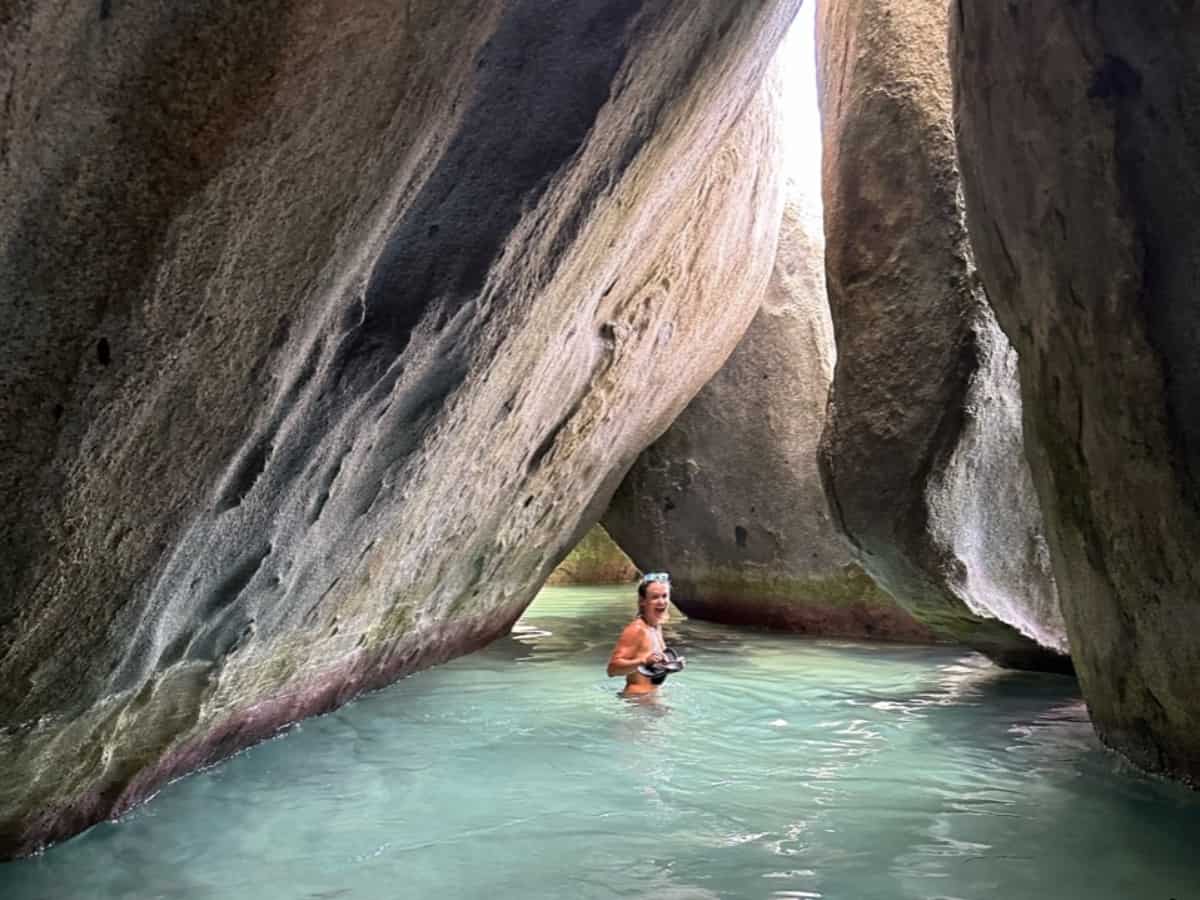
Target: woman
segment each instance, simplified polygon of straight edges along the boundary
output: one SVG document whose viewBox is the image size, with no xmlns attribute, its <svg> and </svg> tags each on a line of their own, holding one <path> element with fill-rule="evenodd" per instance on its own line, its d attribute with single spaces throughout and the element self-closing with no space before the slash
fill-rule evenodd
<svg viewBox="0 0 1200 900">
<path fill-rule="evenodd" d="M 638 585 L 638 615 L 622 632 L 611 655 L 607 668 L 608 677 L 624 675 L 626 679 L 625 695 L 644 694 L 654 692 L 665 676 L 654 679 L 638 671 L 639 666 L 655 666 L 664 662 L 666 649 L 661 626 L 667 620 L 670 597 L 670 581 L 668 573 L 646 573 Z"/>
</svg>

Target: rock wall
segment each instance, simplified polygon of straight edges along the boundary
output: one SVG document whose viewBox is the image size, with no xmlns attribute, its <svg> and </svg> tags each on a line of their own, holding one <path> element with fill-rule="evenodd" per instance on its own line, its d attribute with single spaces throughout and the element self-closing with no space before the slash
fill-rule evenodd
<svg viewBox="0 0 1200 900">
<path fill-rule="evenodd" d="M 168 780 L 419 667 L 473 649 L 507 630 L 546 576 L 604 507 L 622 473 L 729 355 L 754 313 L 772 261 L 781 206 L 772 97 L 758 87 L 799 0 L 562 3 L 550 17 L 536 1 L 420 3 L 203 0 L 186 6 L 133 1 L 56 8 L 18 1 L 0 17 L 0 196 L 0 296 L 6 328 L 0 340 L 0 486 L 7 501 L 0 510 L 0 856 L 24 853 L 134 805 Z"/>
<path fill-rule="evenodd" d="M 637 569 L 628 557 L 600 525 L 594 525 L 548 577 L 546 585 L 631 584 L 639 577 Z"/>
<path fill-rule="evenodd" d="M 930 633 L 877 587 L 854 561 L 832 522 L 817 470 L 817 449 L 834 362 L 833 336 L 825 293 L 819 209 L 798 184 L 790 183 L 777 256 L 766 298 L 734 354 L 663 435 L 640 456 L 620 486 L 603 520 L 610 533 L 642 569 L 671 571 L 674 603 L 689 616 L 733 624 L 751 624 L 821 635 L 927 640 Z"/>
<path fill-rule="evenodd" d="M 1195 414 L 1200 387 L 1200 309 L 1196 306 L 1200 128 L 1195 98 L 1200 87 L 1200 21 L 1190 4 L 1003 4 L 962 0 L 952 5 L 952 55 L 968 218 L 981 272 L 1000 322 L 1019 352 L 1028 448 L 1077 669 L 1095 726 L 1103 739 L 1146 768 L 1200 784 L 1200 606 L 1195 599 L 1200 582 L 1200 421 Z"/>
<path fill-rule="evenodd" d="M 1005 666 L 1067 669 L 1066 644 L 1040 524 L 1040 513 L 1023 458 L 1011 350 L 994 322 L 976 277 L 962 212 L 951 112 L 951 88 L 945 44 L 947 7 L 939 0 L 831 0 L 818 7 L 818 65 L 825 152 L 823 164 L 828 291 L 839 354 L 821 455 L 831 505 L 865 569 L 936 633 L 975 646 Z"/>
</svg>

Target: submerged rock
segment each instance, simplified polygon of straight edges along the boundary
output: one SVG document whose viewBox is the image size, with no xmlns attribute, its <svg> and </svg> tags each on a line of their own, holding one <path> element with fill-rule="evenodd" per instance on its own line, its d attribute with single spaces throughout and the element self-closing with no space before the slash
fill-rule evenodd
<svg viewBox="0 0 1200 900">
<path fill-rule="evenodd" d="M 752 317 L 770 269 L 781 206 L 772 95 L 759 89 L 765 67 L 799 2 L 561 3 L 551 17 L 533 0 L 490 4 L 357 1 L 332 7 L 292 2 L 130 3 L 56 7 L 20 2 L 0 22 L 0 78 L 7 110 L 0 124 L 0 295 L 6 326 L 0 349 L 4 443 L 0 450 L 0 595 L 0 855 L 22 854 L 136 804 L 168 780 L 419 667 L 472 649 L 506 631 L 550 571 L 604 507 L 622 472 L 724 361 Z"/>
<path fill-rule="evenodd" d="M 1200 417 L 1200 308 L 1196 304 L 1200 126 L 1191 99 L 1200 86 L 1200 36 L 1189 4 L 1006 4 L 962 0 L 955 4 L 952 48 L 968 219 L 984 282 L 1001 324 L 1019 350 L 1026 433 L 1076 667 L 1094 724 L 1104 740 L 1147 768 L 1200 785 L 1200 602 Z"/>
<path fill-rule="evenodd" d="M 817 444 L 822 428 L 835 353 L 825 292 L 819 216 L 799 185 L 791 184 L 777 256 L 766 298 L 734 354 L 664 434 L 637 459 L 602 519 L 612 535 L 643 570 L 667 568 L 673 576 L 673 601 L 689 616 L 733 624 L 750 624 L 824 635 L 925 640 L 931 635 L 861 570 L 833 525 L 817 471 Z"/>
<path fill-rule="evenodd" d="M 951 89 L 945 45 L 946 5 L 938 0 L 831 0 L 818 9 L 819 82 L 824 128 L 824 188 L 828 289 L 839 355 L 820 457 L 832 507 L 865 569 L 937 634 L 966 642 L 1006 666 L 1067 669 L 1066 642 L 1040 522 L 1040 511 L 1023 455 L 1013 353 L 994 321 L 975 274 L 961 208 L 951 116 Z"/>
</svg>

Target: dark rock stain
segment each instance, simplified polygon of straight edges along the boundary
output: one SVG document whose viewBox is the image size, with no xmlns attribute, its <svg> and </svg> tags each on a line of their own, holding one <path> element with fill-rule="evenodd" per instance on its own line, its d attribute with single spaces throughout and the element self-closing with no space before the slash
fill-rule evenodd
<svg viewBox="0 0 1200 900">
<path fill-rule="evenodd" d="M 533 473 L 538 469 L 554 447 L 558 437 L 569 421 L 570 414 L 559 421 L 539 444 L 530 457 L 526 467 L 528 473 Z"/>
<path fill-rule="evenodd" d="M 379 356 L 388 361 L 404 352 L 418 323 L 436 305 L 449 318 L 480 290 L 493 263 L 523 212 L 536 204 L 557 173 L 583 143 L 609 95 L 609 87 L 625 56 L 623 33 L 642 4 L 628 0 L 600 5 L 585 4 L 561 10 L 552 24 L 547 24 L 544 8 L 538 0 L 520 0 L 479 54 L 477 66 L 490 74 L 470 104 L 440 164 L 387 241 L 368 282 L 362 303 L 348 308 L 342 322 L 347 334 L 335 363 L 353 380 Z M 495 127 L 497 119 L 523 123 L 519 130 Z M 439 227 L 444 220 L 456 223 L 452 230 Z"/>
<path fill-rule="evenodd" d="M 235 602 L 248 585 L 272 551 L 272 547 L 268 544 L 262 546 L 254 552 L 237 563 L 231 571 L 213 587 L 203 602 L 201 608 L 201 616 L 205 618 Z"/>
<path fill-rule="evenodd" d="M 265 469 L 272 448 L 266 438 L 259 438 L 242 457 L 229 480 L 217 504 L 217 513 L 222 513 L 239 506 L 251 490 Z"/>
<path fill-rule="evenodd" d="M 1142 76 L 1121 57 L 1106 54 L 1104 63 L 1095 70 L 1087 95 L 1090 99 L 1122 99 L 1137 95 L 1141 92 Z"/>
</svg>

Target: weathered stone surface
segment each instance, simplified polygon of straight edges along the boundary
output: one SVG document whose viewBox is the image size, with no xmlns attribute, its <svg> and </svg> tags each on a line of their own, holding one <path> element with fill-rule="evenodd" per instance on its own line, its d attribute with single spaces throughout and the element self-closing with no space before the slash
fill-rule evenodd
<svg viewBox="0 0 1200 900">
<path fill-rule="evenodd" d="M 884 592 L 852 560 L 847 545 L 832 524 L 817 469 L 817 453 L 834 361 L 833 336 L 824 286 L 821 228 L 818 208 L 794 181 L 790 186 L 778 250 L 767 296 L 734 354 L 665 433 L 637 459 L 602 519 L 612 535 L 643 570 L 670 570 L 675 604 L 690 616 L 733 624 L 752 624 L 822 635 L 927 640 L 931 634 Z"/>
<path fill-rule="evenodd" d="M 550 585 L 571 585 L 631 583 L 637 579 L 638 571 L 629 558 L 614 542 L 602 526 L 597 524 L 591 528 L 550 575 L 546 583 Z"/>
<path fill-rule="evenodd" d="M 981 272 L 1000 322 L 1019 352 L 1026 432 L 1076 666 L 1094 724 L 1103 739 L 1146 768 L 1200 784 L 1200 489 L 1200 406 L 1200 309 L 1197 305 L 1200 123 L 1200 20 L 1192 4 L 998 4 L 965 0 L 954 4 L 952 41 L 959 137 L 969 224 Z"/>
<path fill-rule="evenodd" d="M 534 0 L 487 3 L 300 2 L 163 4 L 133 0 L 109 5 L 10 4 L 1 18 L 0 223 L 0 407 L 5 425 L 0 456 L 0 592 L 0 856 L 25 852 L 135 804 L 168 779 L 419 667 L 476 647 L 508 629 L 544 578 L 605 505 L 621 474 L 723 362 L 748 324 L 769 271 L 780 207 L 771 97 L 755 91 L 798 2 L 560 3 L 552 17 Z"/>
<path fill-rule="evenodd" d="M 866 570 L 937 633 L 971 644 L 1006 666 L 1063 668 L 1069 664 L 1056 650 L 1066 649 L 1034 491 L 1022 456 L 1012 353 L 992 317 L 975 276 L 961 208 L 951 116 L 951 89 L 945 45 L 946 7 L 940 0 L 835 0 L 818 8 L 819 86 L 824 127 L 824 189 L 828 291 L 839 352 L 821 457 L 832 507 Z"/>
</svg>

